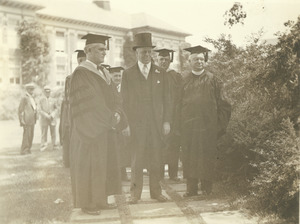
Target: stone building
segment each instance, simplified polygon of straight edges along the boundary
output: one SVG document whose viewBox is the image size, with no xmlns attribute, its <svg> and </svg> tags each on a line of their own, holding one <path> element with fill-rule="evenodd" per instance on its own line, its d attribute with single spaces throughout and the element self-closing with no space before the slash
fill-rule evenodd
<svg viewBox="0 0 300 224">
<path fill-rule="evenodd" d="M 82 36 L 89 32 L 111 36 L 110 43 L 110 49 L 107 53 L 105 64 L 116 66 L 124 64 L 123 55 L 123 44 L 126 36 L 131 36 L 139 32 L 151 32 L 153 36 L 153 43 L 159 48 L 170 48 L 178 52 L 180 45 L 185 42 L 185 39 L 189 34 L 150 15 L 144 13 L 130 14 L 111 9 L 109 1 L 75 0 L 0 0 L 0 25 L 1 29 L 0 38 L 0 85 L 5 85 L 9 84 L 14 85 L 22 83 L 21 76 L 21 68 L 19 44 L 19 38 L 16 30 L 20 21 L 23 19 L 29 20 L 34 18 L 44 25 L 47 32 L 51 50 L 51 63 L 50 73 L 48 77 L 50 84 L 54 86 L 63 86 L 66 75 L 71 73 L 77 65 L 75 50 L 84 48 L 84 40 L 80 40 Z M 179 64 L 178 54 L 175 54 L 173 65 L 175 69 Z"/>
</svg>

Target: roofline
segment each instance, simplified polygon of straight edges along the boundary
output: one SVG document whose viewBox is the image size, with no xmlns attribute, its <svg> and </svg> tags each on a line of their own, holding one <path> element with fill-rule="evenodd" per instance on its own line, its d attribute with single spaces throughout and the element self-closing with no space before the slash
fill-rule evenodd
<svg viewBox="0 0 300 224">
<path fill-rule="evenodd" d="M 48 19 L 61 22 L 65 22 L 82 25 L 90 26 L 98 28 L 108 28 L 114 30 L 124 31 L 128 31 L 131 29 L 119 27 L 102 24 L 89 22 L 80 20 L 72 19 L 68 18 L 64 18 L 60 17 L 47 15 L 39 13 L 37 13 L 37 17 L 44 19 Z"/>
<path fill-rule="evenodd" d="M 0 0 L 0 5 L 5 6 L 19 8 L 31 10 L 35 10 L 33 11 L 39 10 L 45 8 L 45 6 L 31 3 L 27 3 L 19 1 L 11 0 Z"/>
<path fill-rule="evenodd" d="M 178 31 L 170 30 L 168 30 L 160 28 L 148 26 L 139 26 L 141 27 L 136 27 L 132 28 L 132 30 L 139 29 L 144 29 L 142 28 L 146 29 L 145 28 L 149 30 L 150 31 L 156 31 L 168 34 L 174 34 L 178 36 L 185 37 L 190 36 L 193 34 Z"/>
</svg>

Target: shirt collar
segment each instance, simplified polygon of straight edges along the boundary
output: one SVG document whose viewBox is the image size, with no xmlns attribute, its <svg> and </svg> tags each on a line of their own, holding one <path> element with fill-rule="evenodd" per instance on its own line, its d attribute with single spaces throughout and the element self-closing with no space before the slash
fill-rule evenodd
<svg viewBox="0 0 300 224">
<path fill-rule="evenodd" d="M 138 61 L 138 65 L 141 71 L 142 71 L 142 70 L 144 66 L 145 65 L 146 65 L 148 70 L 149 70 L 151 66 L 151 62 L 150 62 L 147 64 L 141 63 L 143 62 Z"/>
<path fill-rule="evenodd" d="M 97 68 L 97 65 L 91 61 L 87 59 L 86 62 L 88 62 L 92 64 L 94 68 L 98 69 Z"/>
<path fill-rule="evenodd" d="M 204 73 L 204 69 L 202 70 L 198 72 L 197 72 L 193 70 L 192 71 L 193 74 L 199 76 Z"/>
</svg>

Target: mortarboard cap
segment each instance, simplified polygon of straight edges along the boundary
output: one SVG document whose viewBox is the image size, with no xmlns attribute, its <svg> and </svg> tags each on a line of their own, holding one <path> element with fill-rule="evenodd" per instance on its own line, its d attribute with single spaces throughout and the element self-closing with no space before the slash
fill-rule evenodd
<svg viewBox="0 0 300 224">
<path fill-rule="evenodd" d="M 107 64 L 101 64 L 101 67 L 102 65 L 105 69 L 109 70 L 109 69 L 111 66 Z"/>
<path fill-rule="evenodd" d="M 112 37 L 110 37 L 105 35 L 101 35 L 89 33 L 87 34 L 80 39 L 86 39 L 86 45 L 96 43 L 101 43 L 105 45 L 107 45 L 107 49 L 109 49 L 109 41 L 108 39 Z M 107 44 L 104 42 L 107 41 Z"/>
<path fill-rule="evenodd" d="M 164 56 L 162 57 L 170 56 L 170 61 L 173 62 L 174 52 L 176 51 L 167 49 L 163 48 L 165 49 L 161 49 L 155 50 L 154 51 L 159 53 L 158 56 Z M 171 52 L 171 56 L 170 54 Z"/>
<path fill-rule="evenodd" d="M 124 68 L 120 66 L 118 67 L 110 67 L 109 70 L 110 73 L 116 72 L 120 72 L 120 71 L 124 70 Z"/>
<path fill-rule="evenodd" d="M 77 54 L 77 58 L 84 57 L 86 57 L 86 55 L 84 51 L 85 50 L 77 50 L 74 52 L 79 52 Z"/>
<path fill-rule="evenodd" d="M 199 45 L 198 45 L 194 47 L 191 47 L 183 49 L 184 50 L 188 51 L 192 54 L 198 54 L 203 53 L 205 57 L 205 62 L 207 62 L 208 58 L 208 53 L 210 50 L 206 48 Z"/>
</svg>

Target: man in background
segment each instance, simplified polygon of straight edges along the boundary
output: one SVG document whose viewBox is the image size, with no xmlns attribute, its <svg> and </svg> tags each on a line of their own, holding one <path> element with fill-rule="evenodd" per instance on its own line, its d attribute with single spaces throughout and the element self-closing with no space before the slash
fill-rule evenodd
<svg viewBox="0 0 300 224">
<path fill-rule="evenodd" d="M 181 94 L 182 76 L 174 70 L 170 69 L 170 65 L 173 61 L 174 55 L 174 51 L 169 49 L 161 49 L 155 50 L 158 54 L 157 61 L 158 65 L 165 70 L 168 77 L 170 87 L 170 91 L 172 106 L 171 132 L 169 136 L 167 141 L 167 145 L 164 151 L 164 158 L 167 165 L 168 163 L 168 173 L 170 180 L 179 181 L 178 174 L 178 167 L 180 148 L 180 139 L 178 127 L 178 113 Z M 164 173 L 164 165 L 163 167 L 163 175 Z"/>
<path fill-rule="evenodd" d="M 128 181 L 129 179 L 126 172 L 126 167 L 130 167 L 130 152 L 128 146 L 127 148 L 128 142 L 128 137 L 130 136 L 124 136 L 123 132 L 118 132 L 117 137 L 118 146 L 120 151 L 119 156 L 120 154 L 121 170 L 121 175 L 122 181 Z M 119 100 L 121 105 L 122 104 L 121 89 L 121 84 L 124 67 L 109 67 L 109 71 L 112 78 L 112 84 L 114 88 L 118 102 Z"/>
<path fill-rule="evenodd" d="M 25 85 L 25 89 L 26 91 L 25 96 L 23 96 L 20 102 L 18 110 L 18 114 L 19 118 L 20 126 L 23 127 L 23 136 L 20 154 L 22 155 L 29 154 L 31 153 L 31 149 L 34 135 L 34 127 L 36 122 L 37 114 L 37 106 L 35 101 L 33 97 L 34 85 L 31 83 Z"/>
<path fill-rule="evenodd" d="M 70 167 L 70 146 L 69 148 L 70 142 L 70 133 L 71 129 L 70 112 L 69 96 L 71 75 L 68 75 L 65 80 L 65 86 L 64 97 L 61 106 L 60 122 L 59 126 L 59 130 L 60 142 L 63 148 L 63 161 L 64 165 L 66 168 Z M 77 60 L 79 66 L 83 61 L 87 60 L 86 59 L 86 55 L 83 50 L 76 50 L 77 54 Z"/>
<path fill-rule="evenodd" d="M 49 86 L 45 86 L 44 89 L 44 95 L 40 100 L 40 115 L 41 135 L 41 146 L 40 151 L 44 151 L 47 147 L 47 139 L 48 129 L 50 129 L 51 138 L 52 142 L 52 149 L 57 149 L 56 140 L 56 128 L 57 118 L 58 108 L 56 99 L 55 99 L 49 95 L 51 95 L 51 90 Z"/>
</svg>

